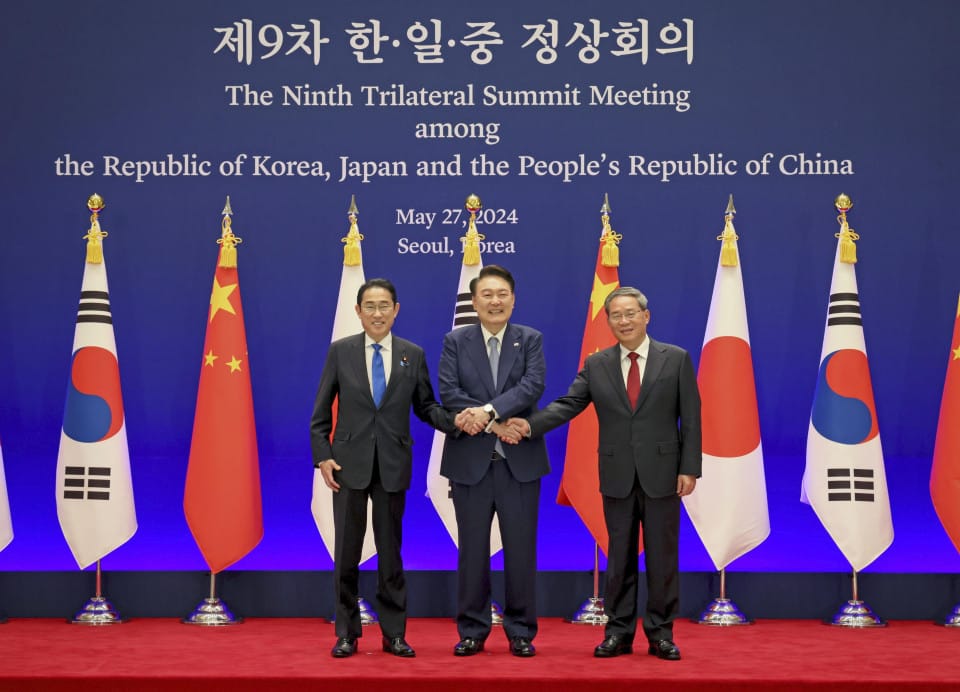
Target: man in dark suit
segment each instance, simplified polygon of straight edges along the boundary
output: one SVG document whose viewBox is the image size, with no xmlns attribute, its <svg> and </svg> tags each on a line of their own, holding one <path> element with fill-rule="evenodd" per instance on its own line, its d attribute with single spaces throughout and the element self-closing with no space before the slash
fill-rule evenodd
<svg viewBox="0 0 960 692">
<path fill-rule="evenodd" d="M 608 618 L 604 640 L 593 652 L 599 658 L 631 653 L 637 619 L 639 526 L 642 522 L 648 596 L 643 625 L 650 654 L 669 660 L 679 660 L 681 654 L 672 637 L 672 623 L 679 611 L 679 550 L 680 498 L 691 493 L 702 470 L 700 398 L 692 362 L 686 350 L 648 338 L 646 331 L 650 316 L 646 297 L 635 288 L 623 287 L 611 291 L 604 304 L 610 328 L 619 344 L 589 357 L 566 394 L 525 420 L 507 421 L 520 435 L 537 437 L 573 418 L 593 402 L 599 422 L 599 486 L 609 538 L 605 607 Z"/>
<path fill-rule="evenodd" d="M 455 329 L 445 336 L 437 375 L 441 400 L 448 409 L 460 411 L 457 421 L 470 436 L 446 437 L 440 473 L 451 481 L 458 531 L 458 589 L 456 622 L 460 639 L 453 651 L 456 656 L 470 656 L 482 651 L 491 629 L 490 541 L 493 514 L 498 515 L 504 555 L 505 593 L 503 624 L 512 655 L 527 657 L 535 655 L 533 640 L 537 632 L 536 598 L 535 594 L 537 531 L 540 479 L 551 470 L 543 439 L 523 440 L 505 452 L 496 435 L 504 431 L 499 421 L 512 416 L 528 416 L 533 412 L 546 384 L 541 332 L 509 322 L 515 304 L 514 279 L 508 270 L 492 264 L 483 268 L 470 285 L 472 300 L 481 324 Z"/>
<path fill-rule="evenodd" d="M 383 636 L 383 650 L 403 658 L 416 655 L 405 639 L 406 611 L 406 587 L 401 556 L 402 520 L 412 469 L 412 440 L 410 436 L 410 408 L 423 421 L 446 433 L 457 433 L 453 416 L 436 402 L 422 348 L 390 333 L 400 307 L 393 284 L 385 279 L 370 279 L 359 289 L 356 309 L 365 333 L 340 339 L 331 344 L 320 380 L 311 422 L 312 460 L 333 492 L 335 535 L 335 627 L 338 638 L 331 655 L 345 659 L 357 651 L 357 639 L 362 635 L 358 599 L 359 564 L 366 527 L 368 497 L 372 500 L 373 533 L 378 554 L 377 609 Z M 333 431 L 332 407 L 336 398 L 338 403 L 336 427 Z"/>
</svg>

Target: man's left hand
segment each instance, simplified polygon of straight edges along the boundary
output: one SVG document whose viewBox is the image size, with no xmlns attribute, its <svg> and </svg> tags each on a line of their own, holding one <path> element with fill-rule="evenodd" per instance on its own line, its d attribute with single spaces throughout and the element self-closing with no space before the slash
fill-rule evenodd
<svg viewBox="0 0 960 692">
<path fill-rule="evenodd" d="M 679 475 L 677 482 L 677 495 L 681 497 L 689 495 L 693 492 L 696 485 L 696 477 L 691 475 Z"/>
</svg>

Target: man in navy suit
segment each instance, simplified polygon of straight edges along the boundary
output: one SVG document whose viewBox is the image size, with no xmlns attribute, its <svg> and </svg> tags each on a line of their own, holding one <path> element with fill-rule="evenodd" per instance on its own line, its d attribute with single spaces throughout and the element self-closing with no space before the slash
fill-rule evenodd
<svg viewBox="0 0 960 692">
<path fill-rule="evenodd" d="M 610 329 L 620 343 L 588 357 L 567 393 L 525 420 L 507 421 L 522 436 L 535 438 L 573 418 L 593 402 L 599 422 L 599 485 L 609 539 L 605 608 L 608 619 L 603 642 L 595 648 L 594 656 L 606 658 L 631 653 L 637 620 L 639 530 L 642 523 L 648 597 L 643 623 L 649 654 L 668 660 L 680 660 L 680 652 L 672 637 L 672 624 L 679 611 L 679 552 L 680 498 L 692 492 L 702 469 L 700 398 L 692 362 L 686 350 L 648 338 L 646 329 L 651 317 L 646 297 L 636 288 L 620 287 L 609 294 L 604 305 Z"/>
<path fill-rule="evenodd" d="M 512 655 L 526 657 L 535 655 L 533 640 L 537 632 L 536 596 L 535 592 L 538 508 L 541 478 L 551 470 L 543 439 L 525 439 L 505 450 L 496 433 L 506 433 L 499 420 L 514 416 L 530 416 L 546 384 L 541 332 L 509 322 L 515 303 L 515 282 L 509 271 L 494 264 L 484 267 L 470 285 L 473 304 L 481 324 L 455 329 L 445 336 L 437 375 L 441 400 L 447 409 L 461 411 L 456 420 L 470 436 L 446 437 L 440 473 L 451 481 L 458 531 L 458 589 L 456 622 L 460 639 L 453 650 L 456 656 L 470 656 L 482 651 L 491 626 L 490 547 L 491 525 L 494 513 L 498 516 L 504 556 L 505 594 L 503 625 Z"/>
<path fill-rule="evenodd" d="M 322 373 L 311 422 L 312 460 L 333 492 L 335 532 L 335 626 L 338 639 L 331 653 L 336 658 L 350 657 L 357 651 L 357 639 L 362 635 L 358 599 L 359 564 L 366 527 L 368 497 L 372 500 L 373 531 L 378 555 L 377 609 L 383 636 L 383 650 L 399 657 L 413 657 L 415 653 L 405 640 L 406 588 L 401 556 L 402 520 L 412 469 L 412 439 L 410 435 L 410 408 L 423 421 L 444 432 L 457 433 L 454 417 L 436 402 L 422 348 L 390 333 L 400 307 L 393 284 L 385 279 L 370 279 L 358 291 L 356 311 L 365 332 L 332 342 Z M 336 426 L 333 430 L 332 407 L 336 398 L 338 404 Z"/>
</svg>

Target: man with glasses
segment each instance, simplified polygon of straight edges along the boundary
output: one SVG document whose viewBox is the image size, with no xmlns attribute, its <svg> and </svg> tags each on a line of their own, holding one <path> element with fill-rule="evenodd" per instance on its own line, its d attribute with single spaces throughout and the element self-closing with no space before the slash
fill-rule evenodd
<svg viewBox="0 0 960 692">
<path fill-rule="evenodd" d="M 604 641 L 593 650 L 596 657 L 607 658 L 631 653 L 637 621 L 638 571 L 638 540 L 642 524 L 648 597 L 643 622 L 649 654 L 668 660 L 680 660 L 680 651 L 673 641 L 672 624 L 679 611 L 679 552 L 680 498 L 692 492 L 702 469 L 700 398 L 692 362 L 686 350 L 648 338 L 646 329 L 651 317 L 646 297 L 636 288 L 620 287 L 609 294 L 604 305 L 609 327 L 619 344 L 589 356 L 566 394 L 525 420 L 506 421 L 522 437 L 537 437 L 573 418 L 593 402 L 599 425 L 599 485 L 609 539 L 605 597 L 607 620 Z"/>
<path fill-rule="evenodd" d="M 468 435 L 446 438 L 439 472 L 450 480 L 458 530 L 458 586 L 456 623 L 460 640 L 453 649 L 456 656 L 471 656 L 481 652 L 491 629 L 490 542 L 493 513 L 498 516 L 504 556 L 505 598 L 502 624 L 513 656 L 528 657 L 536 655 L 533 640 L 537 632 L 536 597 L 535 593 L 537 533 L 540 479 L 551 470 L 543 439 L 523 440 L 514 446 L 502 445 L 496 434 L 507 434 L 498 421 L 513 416 L 528 416 L 534 411 L 545 386 L 545 365 L 540 331 L 510 322 L 515 303 L 514 280 L 509 271 L 497 265 L 487 265 L 470 284 L 471 298 L 481 324 L 457 328 L 445 335 L 438 373 L 438 384 L 442 403 L 449 409 L 461 411 L 456 420 Z"/>
<path fill-rule="evenodd" d="M 372 502 L 373 533 L 378 554 L 377 610 L 383 637 L 382 650 L 402 658 L 416 655 L 405 639 L 406 613 L 406 587 L 401 556 L 402 520 L 412 469 L 412 439 L 410 435 L 410 408 L 423 421 L 445 433 L 457 433 L 453 415 L 436 402 L 422 348 L 390 333 L 400 307 L 394 285 L 386 279 L 370 279 L 358 291 L 356 310 L 364 332 L 331 343 L 321 377 L 311 421 L 312 460 L 333 492 L 335 535 L 335 627 L 338 639 L 331 653 L 336 658 L 350 657 L 357 651 L 357 640 L 362 634 L 358 598 L 359 564 L 366 527 L 368 497 Z M 336 399 L 337 416 L 334 428 L 333 407 Z"/>
</svg>

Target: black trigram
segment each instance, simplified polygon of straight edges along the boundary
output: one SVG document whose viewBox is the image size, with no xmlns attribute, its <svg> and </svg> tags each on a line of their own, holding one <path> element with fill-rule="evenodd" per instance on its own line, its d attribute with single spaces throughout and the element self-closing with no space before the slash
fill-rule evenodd
<svg viewBox="0 0 960 692">
<path fill-rule="evenodd" d="M 851 325 L 862 326 L 861 312 L 860 307 L 859 298 L 857 293 L 837 293 L 830 295 L 829 301 L 828 312 L 827 326 L 842 325 Z"/>
<path fill-rule="evenodd" d="M 82 291 L 78 308 L 77 323 L 95 323 L 112 324 L 111 312 L 109 298 L 109 294 L 104 291 Z"/>
<path fill-rule="evenodd" d="M 109 495 L 111 469 L 107 467 L 98 467 L 66 466 L 65 471 L 64 488 L 64 499 L 75 500 L 110 500 Z"/>
<path fill-rule="evenodd" d="M 874 502 L 875 498 L 874 491 L 874 471 L 870 469 L 827 468 L 828 501 L 857 502 Z"/>
<path fill-rule="evenodd" d="M 467 291 L 466 293 L 459 293 L 457 297 L 457 303 L 455 308 L 454 323 L 454 328 L 467 325 L 478 324 L 479 320 L 477 313 L 472 304 L 472 295 Z"/>
</svg>

